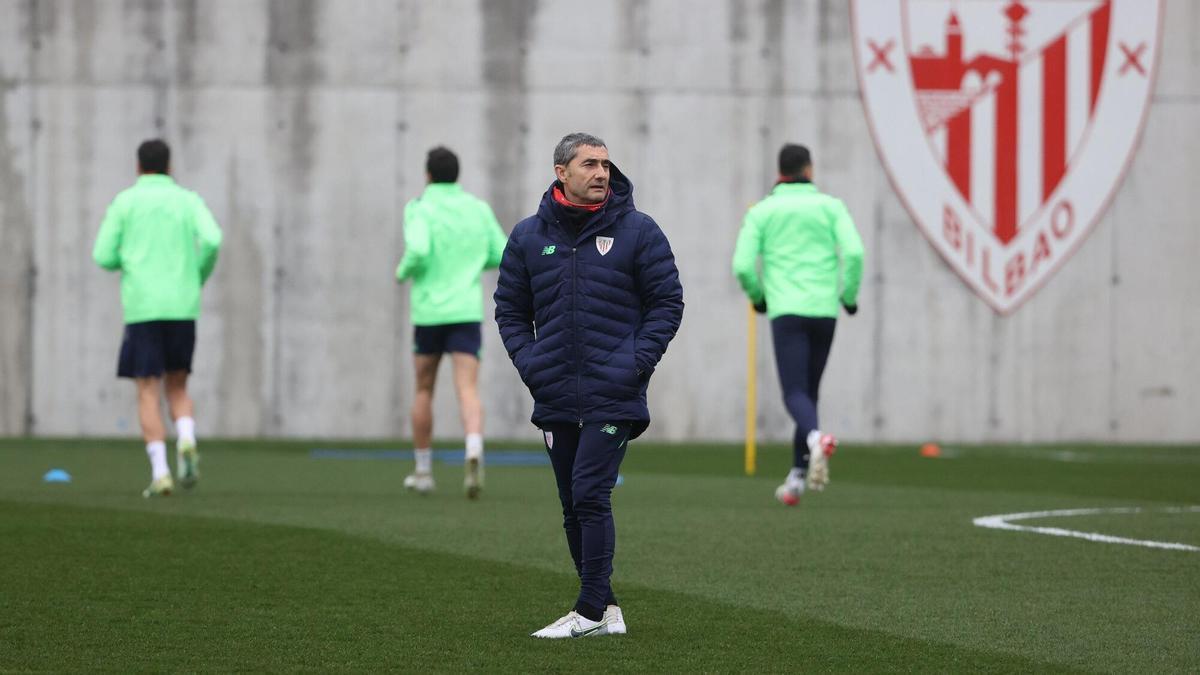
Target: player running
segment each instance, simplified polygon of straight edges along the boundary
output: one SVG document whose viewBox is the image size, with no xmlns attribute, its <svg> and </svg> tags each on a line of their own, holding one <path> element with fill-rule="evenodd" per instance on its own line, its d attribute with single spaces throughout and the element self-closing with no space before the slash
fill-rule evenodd
<svg viewBox="0 0 1200 675">
<path fill-rule="evenodd" d="M 812 182 L 813 168 L 808 148 L 788 143 L 779 151 L 779 180 L 769 195 L 749 209 L 737 239 L 732 265 L 734 274 L 757 311 L 770 317 L 777 369 L 786 407 L 796 426 L 793 441 L 793 467 L 775 493 L 778 501 L 795 506 L 806 487 L 821 491 L 829 481 L 828 460 L 838 445 L 835 436 L 820 431 L 817 412 L 819 385 L 831 347 L 840 304 L 850 316 L 855 314 L 864 256 L 862 241 L 843 202 L 819 191 Z M 760 256 L 763 262 L 761 278 L 756 267 Z"/>
<path fill-rule="evenodd" d="M 498 267 L 507 239 L 488 204 L 458 186 L 459 163 L 456 155 L 445 147 L 436 147 L 428 152 L 426 164 L 427 185 L 421 196 L 407 203 L 404 214 L 405 251 L 396 271 L 397 281 L 411 280 L 410 309 L 414 333 L 415 391 L 411 413 L 416 470 L 404 479 L 405 488 L 426 494 L 436 488 L 432 473 L 432 402 L 438 366 L 444 353 L 450 353 L 465 439 L 465 468 L 464 487 L 469 498 L 477 498 L 483 486 L 483 412 L 478 390 L 482 311 L 481 272 Z"/>
<path fill-rule="evenodd" d="M 174 489 L 165 450 L 165 431 L 160 408 L 164 390 L 177 433 L 177 472 L 181 485 L 190 489 L 199 479 L 193 403 L 186 388 L 192 364 L 201 289 L 213 271 L 222 239 L 221 230 L 200 196 L 177 185 L 170 175 L 170 149 L 161 139 L 142 142 L 137 151 L 139 177 L 134 185 L 118 194 L 108 208 L 94 244 L 93 258 L 101 268 L 121 272 L 121 295 L 125 326 L 118 362 L 118 377 L 135 379 L 137 391 L 139 418 L 152 470 L 152 482 L 143 492 L 143 497 L 168 496 Z"/>
</svg>

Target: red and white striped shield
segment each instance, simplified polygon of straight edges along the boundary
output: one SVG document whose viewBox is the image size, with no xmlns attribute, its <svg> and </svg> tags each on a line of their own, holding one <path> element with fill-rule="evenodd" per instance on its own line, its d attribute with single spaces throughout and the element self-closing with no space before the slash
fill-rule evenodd
<svg viewBox="0 0 1200 675">
<path fill-rule="evenodd" d="M 1009 313 L 1030 297 L 1077 248 L 1106 207 L 1132 157 L 1152 92 L 1161 36 L 1162 0 L 853 0 L 853 26 L 857 70 L 864 104 L 879 153 L 896 189 L 921 230 L 956 272 L 998 312 Z"/>
</svg>

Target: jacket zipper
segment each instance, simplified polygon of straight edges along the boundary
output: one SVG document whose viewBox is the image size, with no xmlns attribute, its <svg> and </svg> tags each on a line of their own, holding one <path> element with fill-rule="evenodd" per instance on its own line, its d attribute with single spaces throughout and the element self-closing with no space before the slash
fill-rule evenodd
<svg viewBox="0 0 1200 675">
<path fill-rule="evenodd" d="M 576 396 L 578 423 L 580 429 L 583 429 L 581 386 L 581 372 L 582 364 L 580 356 L 577 315 L 577 269 L 576 258 L 577 247 L 573 245 L 571 254 L 572 260 L 572 333 L 576 362 Z"/>
</svg>

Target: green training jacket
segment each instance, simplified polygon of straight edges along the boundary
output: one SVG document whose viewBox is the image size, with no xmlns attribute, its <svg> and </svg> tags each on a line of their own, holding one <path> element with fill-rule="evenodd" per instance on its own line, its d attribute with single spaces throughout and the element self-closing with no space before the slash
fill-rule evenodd
<svg viewBox="0 0 1200 675">
<path fill-rule="evenodd" d="M 481 275 L 483 270 L 498 267 L 508 239 L 487 203 L 463 190 L 457 183 L 429 183 L 420 197 L 407 202 L 404 214 L 404 233 L 405 251 L 396 271 L 397 281 L 413 280 L 410 295 L 411 322 L 417 326 L 424 326 L 483 321 Z"/>
<path fill-rule="evenodd" d="M 849 213 L 841 200 L 822 193 L 812 183 L 781 183 L 765 198 L 749 209 L 738 237 L 732 262 L 733 272 L 753 304 L 766 299 L 768 317 L 772 319 L 782 315 L 817 317 L 838 317 L 840 303 L 856 305 L 863 267 L 864 249 Z M 756 261 L 762 256 L 761 281 Z"/>
<path fill-rule="evenodd" d="M 126 324 L 159 320 L 193 320 L 199 317 L 201 288 L 214 269 L 222 239 L 222 232 L 200 196 L 177 185 L 170 176 L 163 174 L 143 174 L 134 185 L 118 194 L 108 208 L 94 244 L 93 259 L 103 269 L 121 272 L 121 297 Z"/>
</svg>

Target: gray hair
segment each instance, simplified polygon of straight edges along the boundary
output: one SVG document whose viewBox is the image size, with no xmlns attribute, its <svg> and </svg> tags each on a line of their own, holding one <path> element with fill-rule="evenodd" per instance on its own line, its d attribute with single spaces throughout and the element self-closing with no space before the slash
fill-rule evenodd
<svg viewBox="0 0 1200 675">
<path fill-rule="evenodd" d="M 553 159 L 555 165 L 566 166 L 575 157 L 580 146 L 599 147 L 607 148 L 604 141 L 597 137 L 583 132 L 576 132 L 564 136 L 555 148 Z"/>
</svg>

